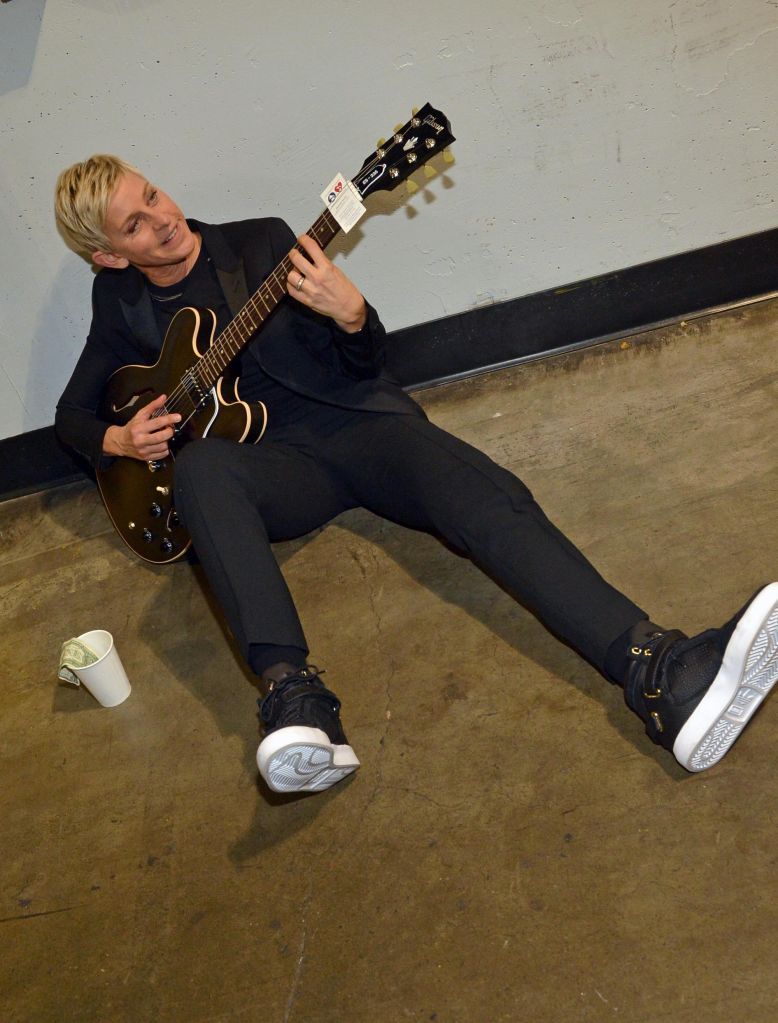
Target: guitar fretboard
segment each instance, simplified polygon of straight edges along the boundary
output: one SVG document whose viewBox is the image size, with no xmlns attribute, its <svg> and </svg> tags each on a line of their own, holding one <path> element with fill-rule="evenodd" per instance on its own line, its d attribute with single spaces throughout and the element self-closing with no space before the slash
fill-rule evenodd
<svg viewBox="0 0 778 1023">
<path fill-rule="evenodd" d="M 289 273 L 295 268 L 287 254 L 279 263 L 220 334 L 215 339 L 208 351 L 189 368 L 168 398 L 164 407 L 158 410 L 157 415 L 179 412 L 182 416 L 182 425 L 197 408 L 227 367 L 247 345 L 287 293 L 286 284 Z M 329 210 L 325 210 L 307 232 L 324 250 L 341 229 Z M 305 256 L 304 250 L 298 245 L 294 247 Z"/>
</svg>

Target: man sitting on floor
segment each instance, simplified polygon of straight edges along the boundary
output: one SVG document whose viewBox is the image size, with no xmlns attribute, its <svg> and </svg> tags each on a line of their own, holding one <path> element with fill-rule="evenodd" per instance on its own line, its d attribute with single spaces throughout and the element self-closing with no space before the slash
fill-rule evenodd
<svg viewBox="0 0 778 1023">
<path fill-rule="evenodd" d="M 69 244 L 101 268 L 94 281 L 92 322 L 86 344 L 57 408 L 56 425 L 60 438 L 94 466 L 115 456 L 153 462 L 175 454 L 175 505 L 246 662 L 261 679 L 263 736 L 257 755 L 260 774 L 275 791 L 322 790 L 360 766 L 341 726 L 339 701 L 307 662 L 308 648 L 296 610 L 270 544 L 306 534 L 348 508 L 363 507 L 394 522 L 440 536 L 505 587 L 547 627 L 624 690 L 627 705 L 644 721 L 649 738 L 669 750 L 689 771 L 705 770 L 726 754 L 778 678 L 778 582 L 761 589 L 725 626 L 691 637 L 653 625 L 647 613 L 610 585 L 544 514 L 523 482 L 480 452 L 430 423 L 418 404 L 382 374 L 385 334 L 376 312 L 310 236 L 295 238 L 282 220 L 260 219 L 214 225 L 186 219 L 177 205 L 133 167 L 114 156 L 94 156 L 63 171 L 56 186 L 56 223 Z M 286 281 L 287 296 L 239 358 L 241 400 L 266 404 L 269 419 L 265 435 L 257 445 L 207 437 L 170 449 L 181 415 L 165 411 L 165 394 L 158 395 L 122 426 L 99 419 L 97 411 L 108 377 L 124 364 L 155 364 L 173 314 L 189 305 L 213 310 L 220 333 L 287 253 L 293 267 Z"/>
</svg>

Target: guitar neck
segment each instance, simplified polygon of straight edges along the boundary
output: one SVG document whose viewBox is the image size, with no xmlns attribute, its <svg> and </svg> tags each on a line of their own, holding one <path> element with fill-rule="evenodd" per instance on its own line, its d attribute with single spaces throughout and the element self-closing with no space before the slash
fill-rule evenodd
<svg viewBox="0 0 778 1023">
<path fill-rule="evenodd" d="M 390 139 L 382 143 L 366 160 L 350 184 L 361 199 L 377 190 L 390 190 L 429 160 L 432 155 L 442 150 L 454 140 L 448 120 L 444 114 L 427 103 L 405 125 L 396 127 Z M 228 366 L 248 344 L 285 295 L 288 275 L 294 267 L 289 257 L 285 256 L 201 358 L 187 372 L 181 382 L 181 393 L 189 395 L 192 390 L 203 395 L 210 391 Z M 331 212 L 326 208 L 308 232 L 324 250 L 341 229 Z M 159 409 L 158 414 L 172 409 Z M 300 246 L 294 246 L 304 255 Z"/>
<path fill-rule="evenodd" d="M 229 364 L 239 355 L 287 293 L 286 284 L 289 273 L 295 268 L 287 254 L 268 276 L 233 319 L 215 340 L 207 352 L 189 372 L 197 374 L 198 380 L 204 391 L 210 390 Z M 329 210 L 325 210 L 307 232 L 324 250 L 341 229 Z M 304 255 L 302 248 L 296 244 L 296 249 Z"/>
</svg>

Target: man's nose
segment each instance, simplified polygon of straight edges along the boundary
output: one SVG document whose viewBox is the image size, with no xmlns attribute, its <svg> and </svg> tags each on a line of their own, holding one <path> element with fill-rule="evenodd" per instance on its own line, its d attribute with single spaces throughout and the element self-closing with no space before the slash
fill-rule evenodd
<svg viewBox="0 0 778 1023">
<path fill-rule="evenodd" d="M 155 230 L 159 231 L 163 231 L 169 228 L 172 221 L 170 211 L 165 209 L 158 209 L 153 210 L 152 217 L 152 223 Z"/>
</svg>

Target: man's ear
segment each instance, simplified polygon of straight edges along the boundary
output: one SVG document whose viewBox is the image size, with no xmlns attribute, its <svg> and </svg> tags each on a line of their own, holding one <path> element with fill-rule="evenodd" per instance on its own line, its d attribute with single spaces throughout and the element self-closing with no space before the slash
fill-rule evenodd
<svg viewBox="0 0 778 1023">
<path fill-rule="evenodd" d="M 129 265 L 129 260 L 116 254 L 96 250 L 92 255 L 92 260 L 95 265 L 112 269 L 126 269 Z"/>
</svg>

